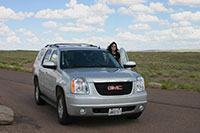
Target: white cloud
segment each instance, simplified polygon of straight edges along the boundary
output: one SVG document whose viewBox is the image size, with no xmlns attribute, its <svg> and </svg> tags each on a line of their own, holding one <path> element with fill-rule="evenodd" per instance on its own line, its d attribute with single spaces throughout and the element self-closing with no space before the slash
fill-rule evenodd
<svg viewBox="0 0 200 133">
<path fill-rule="evenodd" d="M 104 29 L 97 28 L 92 26 L 88 26 L 83 24 L 78 24 L 68 23 L 60 27 L 59 28 L 60 31 L 69 32 L 104 32 Z"/>
<path fill-rule="evenodd" d="M 127 6 L 140 3 L 145 3 L 148 1 L 146 0 L 99 0 L 97 1 L 101 2 L 113 5 L 127 5 Z"/>
<path fill-rule="evenodd" d="M 178 37 L 174 32 L 172 29 L 166 29 L 164 30 L 156 30 L 150 31 L 145 33 L 145 35 L 150 37 L 151 39 L 151 41 L 161 41 L 159 42 L 164 41 L 168 41 L 173 40 L 178 38 Z"/>
<path fill-rule="evenodd" d="M 39 38 L 35 36 L 31 38 L 27 38 L 26 41 L 31 44 L 34 44 L 39 42 Z"/>
<path fill-rule="evenodd" d="M 14 35 L 10 36 L 9 35 L 6 39 L 6 42 L 9 43 L 20 43 L 21 41 L 19 40 L 21 39 Z"/>
<path fill-rule="evenodd" d="M 14 20 L 23 20 L 25 18 L 33 16 L 35 14 L 32 12 L 21 12 L 15 13 L 12 9 L 3 7 L 4 6 L 0 6 L 0 21 L 6 21 L 11 19 Z"/>
<path fill-rule="evenodd" d="M 9 27 L 3 23 L 0 22 L 0 37 L 3 36 L 7 35 L 7 34 L 11 33 L 11 31 Z"/>
<path fill-rule="evenodd" d="M 16 30 L 16 32 L 22 33 L 23 35 L 32 37 L 36 35 L 32 32 L 32 31 L 21 28 L 21 29 Z"/>
<path fill-rule="evenodd" d="M 143 24 L 139 23 L 141 24 L 129 25 L 129 27 L 130 29 L 135 30 L 150 30 L 152 28 L 147 24 Z"/>
<path fill-rule="evenodd" d="M 160 21 L 158 17 L 156 16 L 149 15 L 143 14 L 141 15 L 139 15 L 135 17 L 134 21 L 139 22 L 159 22 Z"/>
<path fill-rule="evenodd" d="M 123 14 L 133 15 L 134 16 L 138 14 L 153 14 L 159 12 L 173 12 L 173 9 L 169 8 L 171 9 L 165 8 L 163 4 L 159 2 L 155 3 L 151 2 L 149 6 L 148 6 L 141 4 L 136 4 L 132 5 L 129 7 L 128 8 L 122 7 L 119 8 L 118 11 L 119 12 Z"/>
<path fill-rule="evenodd" d="M 104 29 L 100 28 L 97 28 L 93 26 L 83 24 L 73 23 L 68 23 L 64 24 L 58 23 L 54 21 L 50 21 L 42 23 L 42 27 L 43 26 L 47 28 L 55 28 L 59 30 L 59 31 L 68 32 L 89 32 L 87 33 L 94 32 L 104 32 Z"/>
<path fill-rule="evenodd" d="M 75 42 L 88 43 L 93 44 L 99 46 L 102 48 L 107 48 L 107 47 L 112 41 L 116 41 L 117 39 L 117 37 L 115 36 L 105 36 L 101 37 L 97 36 L 92 36 L 88 38 L 74 38 L 73 37 L 72 42 Z"/>
<path fill-rule="evenodd" d="M 197 28 L 189 26 L 185 27 L 184 25 L 183 27 L 177 26 L 179 27 L 175 27 L 163 30 L 155 30 L 146 32 L 145 35 L 146 36 L 150 37 L 152 40 L 153 41 L 161 41 L 159 42 L 166 41 L 185 41 L 189 43 L 193 42 L 191 41 L 199 40 L 200 32 L 200 28 Z"/>
<path fill-rule="evenodd" d="M 48 9 L 42 10 L 36 13 L 35 17 L 38 18 L 55 19 L 76 19 L 77 21 L 78 22 L 82 24 L 90 24 L 103 25 L 105 21 L 107 18 L 107 14 L 111 14 L 115 12 L 115 10 L 108 7 L 106 4 L 102 3 L 97 3 L 93 5 L 89 6 L 82 4 L 78 4 L 76 0 L 72 0 L 68 3 L 66 3 L 66 5 L 67 9 L 55 9 L 57 10 Z"/>
<path fill-rule="evenodd" d="M 138 41 L 142 41 L 143 42 L 148 40 L 148 37 L 143 36 L 145 35 L 138 34 L 134 34 L 130 32 L 121 32 L 117 34 L 117 38 L 118 37 L 123 40 L 127 40 Z"/>
<path fill-rule="evenodd" d="M 43 26 L 47 28 L 57 28 L 58 26 L 57 22 L 53 21 L 46 21 L 48 22 L 43 22 L 42 25 Z"/>
<path fill-rule="evenodd" d="M 179 25 L 183 27 L 187 27 L 192 25 L 191 22 L 187 21 L 181 21 L 180 20 Z"/>
<path fill-rule="evenodd" d="M 27 44 L 31 45 L 29 44 L 34 44 L 34 45 L 38 43 L 40 43 L 40 39 L 38 38 L 36 34 L 35 34 L 31 31 L 26 29 L 20 28 L 22 29 L 18 29 L 17 28 L 16 33 L 20 33 L 24 36 L 20 38 L 23 40 L 20 42 L 29 45 Z"/>
<path fill-rule="evenodd" d="M 180 39 L 191 41 L 189 40 L 199 40 L 200 32 L 200 28 L 188 27 L 190 26 L 186 27 L 181 27 L 176 29 L 177 34 L 180 36 Z"/>
<path fill-rule="evenodd" d="M 53 33 L 51 32 L 53 31 L 49 30 L 42 33 L 47 34 Z"/>
<path fill-rule="evenodd" d="M 171 8 L 167 9 L 169 8 L 164 7 L 163 3 L 158 2 L 156 3 L 151 2 L 150 5 L 150 9 L 154 11 L 152 12 L 171 12 L 175 11 Z"/>
<path fill-rule="evenodd" d="M 55 41 L 58 42 L 64 42 L 66 41 L 62 38 L 64 37 L 62 37 L 57 33 L 54 34 L 55 38 Z"/>
<path fill-rule="evenodd" d="M 192 7 L 199 7 L 200 5 L 200 0 L 170 0 L 168 1 L 169 5 L 180 5 Z"/>
<path fill-rule="evenodd" d="M 145 14 L 138 14 L 140 15 L 136 15 L 133 21 L 133 22 L 146 23 L 159 23 L 159 25 L 169 25 L 169 24 L 168 20 L 162 20 L 160 19 L 156 16 L 149 15 Z"/>
<path fill-rule="evenodd" d="M 200 11 L 194 12 L 194 13 L 190 11 L 186 11 L 184 12 L 172 14 L 170 15 L 171 19 L 178 21 L 189 21 L 200 22 Z"/>
<path fill-rule="evenodd" d="M 109 16 L 101 16 L 103 17 L 98 16 L 97 17 L 93 17 L 81 18 L 77 20 L 78 23 L 83 24 L 91 24 L 96 25 L 94 24 L 99 25 L 103 26 L 105 21 L 108 17 Z"/>
<path fill-rule="evenodd" d="M 142 4 L 135 4 L 137 5 L 133 5 L 128 8 L 122 7 L 119 8 L 118 11 L 119 12 L 123 14 L 134 15 L 138 14 L 139 13 L 151 13 L 154 11 L 149 8 L 149 7 Z"/>
</svg>

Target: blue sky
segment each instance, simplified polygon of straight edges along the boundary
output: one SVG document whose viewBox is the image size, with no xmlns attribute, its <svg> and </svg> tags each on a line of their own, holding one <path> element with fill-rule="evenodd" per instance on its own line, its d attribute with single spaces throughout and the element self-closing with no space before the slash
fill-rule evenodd
<svg viewBox="0 0 200 133">
<path fill-rule="evenodd" d="M 38 50 L 45 46 L 47 43 L 70 42 L 76 42 L 91 43 L 106 48 L 112 41 L 116 41 L 120 47 L 123 47 L 127 50 L 141 50 L 164 49 L 162 50 L 171 49 L 200 49 L 200 0 L 130 0 L 74 0 L 58 0 L 60 1 L 50 0 L 0 0 L 0 50 L 14 50 L 18 49 L 29 50 Z"/>
</svg>

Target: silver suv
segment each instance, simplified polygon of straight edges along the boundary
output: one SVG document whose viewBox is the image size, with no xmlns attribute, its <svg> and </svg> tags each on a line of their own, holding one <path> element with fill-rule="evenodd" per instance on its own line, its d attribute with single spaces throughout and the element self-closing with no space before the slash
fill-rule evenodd
<svg viewBox="0 0 200 133">
<path fill-rule="evenodd" d="M 54 106 L 57 110 L 58 120 L 60 124 L 67 124 L 71 122 L 72 116 L 107 116 L 124 115 L 129 118 L 137 119 L 141 115 L 145 108 L 147 101 L 147 94 L 145 90 L 144 81 L 142 76 L 135 72 L 131 71 L 130 67 L 135 67 L 136 63 L 132 61 L 128 61 L 128 57 L 124 49 L 120 49 L 120 55 L 121 63 L 118 63 L 112 55 L 105 49 L 89 44 L 71 44 L 64 43 L 60 44 L 56 44 L 48 45 L 39 52 L 34 64 L 34 83 L 35 89 L 34 94 L 35 100 L 37 105 L 44 105 L 46 102 Z"/>
</svg>

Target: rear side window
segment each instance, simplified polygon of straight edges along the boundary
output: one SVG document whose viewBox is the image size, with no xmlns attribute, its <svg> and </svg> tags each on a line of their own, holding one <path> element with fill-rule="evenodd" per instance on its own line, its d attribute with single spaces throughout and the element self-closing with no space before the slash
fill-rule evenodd
<svg viewBox="0 0 200 133">
<path fill-rule="evenodd" d="M 49 61 L 50 56 L 52 51 L 50 48 L 49 51 L 48 49 L 43 60 L 43 62 Z"/>
</svg>

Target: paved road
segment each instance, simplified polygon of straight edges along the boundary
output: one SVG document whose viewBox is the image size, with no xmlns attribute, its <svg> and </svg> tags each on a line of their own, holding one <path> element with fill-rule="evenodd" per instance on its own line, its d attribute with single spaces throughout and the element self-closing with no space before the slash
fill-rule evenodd
<svg viewBox="0 0 200 133">
<path fill-rule="evenodd" d="M 56 114 L 56 110 L 49 105 L 39 106 L 36 105 L 33 98 L 33 93 L 32 74 L 28 73 L 18 72 L 0 69 L 0 103 L 8 106 L 12 108 L 15 112 L 15 121 L 14 125 L 8 126 L 0 126 L 0 133 L 13 132 L 29 132 L 27 133 L 36 132 L 46 132 L 50 133 L 59 132 L 85 132 L 89 133 L 102 132 L 121 132 L 119 133 L 128 132 L 134 132 L 138 133 L 142 132 L 155 133 L 170 133 L 174 132 L 189 133 L 200 133 L 200 93 L 194 92 L 176 91 L 172 91 L 151 89 L 147 89 L 148 93 L 148 99 L 149 101 L 146 110 L 138 120 L 128 120 L 123 117 L 87 117 L 83 118 L 81 117 L 73 119 L 73 123 L 71 125 L 63 126 L 58 124 Z"/>
</svg>

